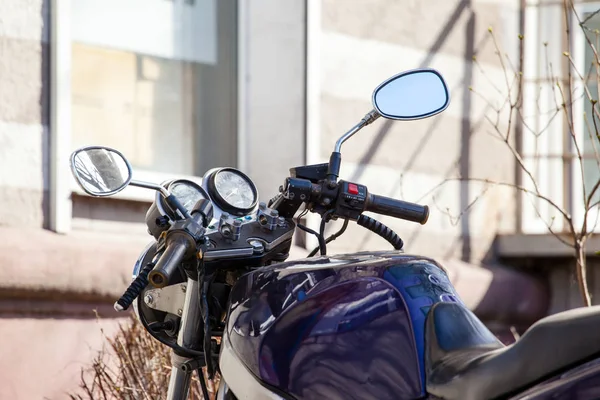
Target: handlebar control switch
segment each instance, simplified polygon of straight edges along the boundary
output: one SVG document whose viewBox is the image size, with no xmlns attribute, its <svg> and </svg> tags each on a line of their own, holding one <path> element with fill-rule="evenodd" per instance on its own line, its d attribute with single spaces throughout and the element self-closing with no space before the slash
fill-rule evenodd
<svg viewBox="0 0 600 400">
<path fill-rule="evenodd" d="M 313 196 L 319 194 L 313 193 L 316 186 L 310 180 L 291 177 L 286 179 L 285 183 L 281 189 L 281 192 L 275 201 L 270 202 L 269 206 L 278 211 L 280 216 L 291 219 L 303 203 L 310 202 Z"/>
<path fill-rule="evenodd" d="M 219 224 L 219 232 L 224 238 L 229 239 L 233 241 L 237 241 L 241 235 L 242 222 L 240 219 L 231 217 L 229 213 L 222 213 L 220 217 Z"/>
<path fill-rule="evenodd" d="M 266 203 L 262 202 L 259 205 L 257 216 L 257 220 L 262 226 L 271 231 L 275 230 L 280 222 L 279 219 L 279 212 L 276 210 L 267 207 Z"/>
<path fill-rule="evenodd" d="M 340 190 L 337 201 L 335 214 L 340 217 L 355 220 L 359 218 L 365 207 L 368 195 L 367 187 L 366 186 L 350 182 L 343 181 L 339 181 Z"/>
</svg>

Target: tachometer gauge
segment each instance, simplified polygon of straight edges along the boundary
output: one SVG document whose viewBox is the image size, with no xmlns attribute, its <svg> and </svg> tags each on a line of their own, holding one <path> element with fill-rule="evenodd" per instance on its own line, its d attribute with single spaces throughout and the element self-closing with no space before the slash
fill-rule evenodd
<svg viewBox="0 0 600 400">
<path fill-rule="evenodd" d="M 180 218 L 170 207 L 164 199 L 161 193 L 157 192 L 155 196 L 155 200 L 147 212 L 146 217 L 146 223 L 150 234 L 157 238 L 164 231 L 170 227 L 168 221 Z M 169 182 L 165 182 L 161 185 L 169 190 L 186 209 L 190 214 L 198 200 L 211 198 L 202 187 L 196 183 L 189 180 L 181 179 L 177 179 Z M 166 215 L 167 219 L 163 219 Z"/>
<path fill-rule="evenodd" d="M 190 214 L 197 202 L 202 199 L 208 199 L 208 196 L 204 190 L 198 185 L 192 182 L 188 181 L 180 180 L 176 180 L 169 185 L 168 189 L 177 199 L 185 208 Z"/>
<path fill-rule="evenodd" d="M 209 178 L 207 183 L 210 195 L 219 208 L 229 213 L 240 216 L 250 213 L 255 207 L 258 201 L 258 193 L 256 187 L 250 178 L 237 169 L 231 168 L 224 168 L 216 171 Z"/>
</svg>

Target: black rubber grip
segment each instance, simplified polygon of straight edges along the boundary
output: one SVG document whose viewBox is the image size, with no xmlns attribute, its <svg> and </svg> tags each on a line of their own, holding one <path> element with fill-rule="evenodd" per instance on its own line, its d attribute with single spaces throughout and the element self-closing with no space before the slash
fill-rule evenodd
<svg viewBox="0 0 600 400">
<path fill-rule="evenodd" d="M 165 251 L 162 255 L 154 268 L 149 274 L 149 280 L 152 285 L 157 288 L 161 288 L 167 285 L 171 277 L 184 259 L 188 249 L 184 241 L 179 241 L 170 243 Z"/>
<path fill-rule="evenodd" d="M 403 247 L 403 241 L 392 229 L 388 227 L 384 224 L 378 221 L 363 214 L 357 219 L 357 224 L 366 228 L 380 236 L 386 240 L 397 250 L 401 250 Z"/>
<path fill-rule="evenodd" d="M 131 304 L 148 284 L 148 276 L 149 272 L 153 269 L 154 265 L 153 263 L 147 263 L 144 267 L 138 274 L 138 275 L 130 285 L 123 295 L 117 301 L 114 305 L 115 310 L 119 312 L 123 311 L 128 309 Z"/>
<path fill-rule="evenodd" d="M 386 197 L 372 194 L 369 193 L 365 210 L 385 215 L 423 224 L 427 222 L 429 215 L 429 210 L 428 206 L 424 206 L 417 204 Z"/>
</svg>

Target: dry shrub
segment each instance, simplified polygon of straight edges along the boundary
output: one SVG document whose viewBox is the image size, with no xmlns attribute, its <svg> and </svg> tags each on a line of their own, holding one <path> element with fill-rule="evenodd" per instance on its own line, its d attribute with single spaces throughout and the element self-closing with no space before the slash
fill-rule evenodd
<svg viewBox="0 0 600 400">
<path fill-rule="evenodd" d="M 167 392 L 171 367 L 170 358 L 171 350 L 156 340 L 147 332 L 136 318 L 132 317 L 128 321 L 120 324 L 117 334 L 113 337 L 105 337 L 107 344 L 103 350 L 94 359 L 91 367 L 82 369 L 81 374 L 80 390 L 76 393 L 69 394 L 71 399 L 84 400 L 88 399 L 99 400 L 107 400 L 111 399 L 126 400 L 142 399 L 146 400 L 165 399 Z M 188 399 L 203 399 L 202 392 L 197 374 L 194 374 Z M 218 376 L 214 382 L 208 381 L 208 390 L 210 398 L 214 400 L 218 386 Z M 203 369 L 205 376 L 207 372 Z"/>
</svg>

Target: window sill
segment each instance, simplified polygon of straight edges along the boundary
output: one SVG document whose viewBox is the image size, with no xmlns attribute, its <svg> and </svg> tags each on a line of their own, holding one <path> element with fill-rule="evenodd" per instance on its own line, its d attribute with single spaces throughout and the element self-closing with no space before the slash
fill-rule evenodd
<svg viewBox="0 0 600 400">
<path fill-rule="evenodd" d="M 549 234 L 514 234 L 500 235 L 496 238 L 495 245 L 495 252 L 499 258 L 566 258 L 573 257 L 573 249 L 563 243 L 553 235 Z M 600 236 L 596 235 L 588 239 L 586 250 L 587 256 L 595 256 L 595 253 L 600 250 Z"/>
<path fill-rule="evenodd" d="M 134 170 L 132 179 L 156 184 L 160 184 L 165 181 L 176 179 L 185 179 L 190 180 L 200 185 L 202 184 L 202 177 L 164 173 L 142 170 Z M 139 187 L 129 186 L 122 191 L 110 197 L 116 199 L 134 201 L 146 202 L 150 203 L 154 202 L 156 191 Z M 90 196 L 86 193 L 85 193 L 77 183 L 74 177 L 71 178 L 71 192 L 82 196 Z"/>
</svg>

